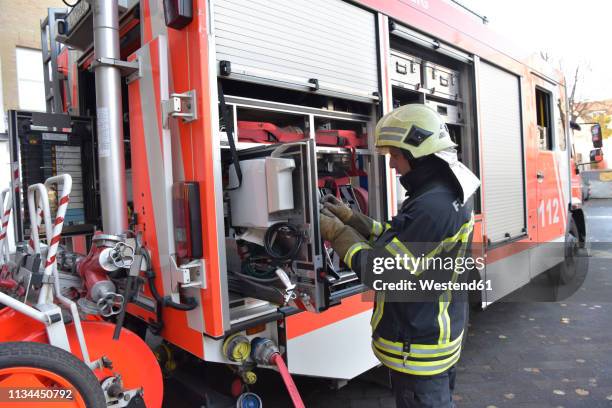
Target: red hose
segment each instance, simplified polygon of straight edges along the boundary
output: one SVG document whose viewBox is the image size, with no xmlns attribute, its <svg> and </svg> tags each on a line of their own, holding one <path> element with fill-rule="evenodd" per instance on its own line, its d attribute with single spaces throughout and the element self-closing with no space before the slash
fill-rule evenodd
<svg viewBox="0 0 612 408">
<path fill-rule="evenodd" d="M 271 360 L 278 368 L 282 378 L 290 395 L 293 402 L 295 408 L 304 408 L 305 406 L 302 400 L 298 390 L 281 355 L 277 353 L 272 356 Z"/>
<path fill-rule="evenodd" d="M 8 279 L 0 279 L 0 288 L 7 289 L 12 291 L 18 295 L 16 296 L 24 296 L 26 292 L 25 288 L 23 286 L 19 285 L 19 283 L 14 280 L 10 278 L 6 278 Z"/>
<path fill-rule="evenodd" d="M 8 279 L 0 279 L 0 288 L 3 288 L 11 290 L 15 289 L 18 285 L 18 283 L 14 280 L 10 278 L 6 278 Z"/>
</svg>

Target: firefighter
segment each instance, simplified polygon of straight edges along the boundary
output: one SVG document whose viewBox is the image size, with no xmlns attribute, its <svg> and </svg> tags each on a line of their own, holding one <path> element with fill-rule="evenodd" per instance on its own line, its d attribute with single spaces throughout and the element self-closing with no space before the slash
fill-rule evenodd
<svg viewBox="0 0 612 408">
<path fill-rule="evenodd" d="M 470 170 L 458 161 L 454 143 L 443 120 L 438 113 L 424 105 L 410 103 L 385 115 L 376 126 L 376 147 L 382 153 L 390 155 L 390 164 L 401 176 L 400 181 L 408 194 L 397 214 L 390 222 L 382 224 L 352 209 L 333 196 L 325 196 L 320 217 L 321 234 L 346 264 L 358 274 L 364 283 L 371 285 L 374 279 L 385 276 L 372 268 L 377 259 L 387 258 L 413 261 L 417 255 L 427 254 L 456 259 L 464 255 L 471 242 L 473 227 L 473 213 L 468 200 L 481 184 Z M 379 360 L 390 369 L 391 381 L 398 407 L 453 407 L 452 396 L 455 380 L 455 365 L 459 358 L 467 311 L 466 292 L 447 291 L 421 294 L 427 298 L 416 302 L 415 294 L 405 291 L 399 295 L 408 297 L 390 300 L 391 291 L 377 291 L 372 320 L 372 349 Z M 391 263 L 405 278 L 414 281 L 427 279 L 431 271 L 421 270 L 417 263 L 411 262 L 399 268 Z M 460 274 L 453 270 L 448 275 L 451 280 L 458 282 L 466 280 L 469 273 Z"/>
</svg>

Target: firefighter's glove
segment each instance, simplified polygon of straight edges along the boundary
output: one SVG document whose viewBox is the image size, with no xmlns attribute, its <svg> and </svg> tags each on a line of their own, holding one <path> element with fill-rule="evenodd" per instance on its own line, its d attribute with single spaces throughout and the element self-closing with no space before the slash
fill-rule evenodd
<svg viewBox="0 0 612 408">
<path fill-rule="evenodd" d="M 319 215 L 320 223 L 320 229 L 322 238 L 326 241 L 333 242 L 339 235 L 345 226 L 343 222 L 326 208 L 321 210 Z"/>
<path fill-rule="evenodd" d="M 353 215 L 353 210 L 347 205 L 335 196 L 331 194 L 327 194 L 322 200 L 324 207 L 332 213 L 344 223 L 346 223 Z"/>
<path fill-rule="evenodd" d="M 362 235 L 365 237 L 372 237 L 375 232 L 373 228 L 375 221 L 364 214 L 359 212 L 354 212 L 353 216 L 345 224 L 349 225 Z"/>
<path fill-rule="evenodd" d="M 330 194 L 329 194 L 322 198 L 324 207 L 334 214 L 336 216 L 344 223 L 354 228 L 360 234 L 365 237 L 370 237 L 373 232 L 373 228 L 374 220 L 363 214 L 357 211 L 353 211 L 351 208 L 336 197 Z"/>
<path fill-rule="evenodd" d="M 338 217 L 327 215 L 325 209 L 320 212 L 320 224 L 321 236 L 325 241 L 329 241 L 332 247 L 342 260 L 348 251 L 355 243 L 368 241 L 354 229 L 348 225 L 343 224 Z"/>
</svg>

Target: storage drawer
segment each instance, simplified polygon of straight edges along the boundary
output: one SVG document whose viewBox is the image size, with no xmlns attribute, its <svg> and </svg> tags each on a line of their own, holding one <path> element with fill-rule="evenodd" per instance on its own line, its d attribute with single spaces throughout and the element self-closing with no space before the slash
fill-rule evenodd
<svg viewBox="0 0 612 408">
<path fill-rule="evenodd" d="M 451 124 L 464 124 L 463 115 L 463 109 L 460 103 L 458 106 L 438 102 L 430 100 L 426 101 L 426 105 L 437 111 L 442 117 L 446 123 Z"/>
<path fill-rule="evenodd" d="M 391 50 L 390 65 L 391 63 L 391 81 L 393 85 L 411 89 L 419 89 L 422 85 L 422 75 L 421 60 L 418 58 L 395 50 Z"/>
<path fill-rule="evenodd" d="M 432 95 L 455 100 L 460 100 L 459 79 L 459 72 L 439 65 L 428 62 L 425 62 L 424 86 L 429 89 Z"/>
</svg>

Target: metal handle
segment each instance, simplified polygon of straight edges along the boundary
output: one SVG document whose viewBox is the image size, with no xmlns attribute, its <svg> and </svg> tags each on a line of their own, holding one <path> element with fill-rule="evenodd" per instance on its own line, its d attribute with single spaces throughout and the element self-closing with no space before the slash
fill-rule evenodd
<svg viewBox="0 0 612 408">
<path fill-rule="evenodd" d="M 538 171 L 537 174 L 537 178 L 538 182 L 543 182 L 544 178 L 544 173 L 542 171 Z"/>
<path fill-rule="evenodd" d="M 49 207 L 47 190 L 42 183 L 38 183 L 29 186 L 27 194 L 28 206 L 31 226 L 30 231 L 29 249 L 34 253 L 40 253 L 39 232 L 40 225 L 44 219 L 46 231 L 45 232 L 47 239 L 50 240 L 51 228 L 52 227 Z"/>
<path fill-rule="evenodd" d="M 135 251 L 133 247 L 123 242 L 117 242 L 109 254 L 109 256 L 112 262 L 117 268 L 129 268 L 134 260 L 134 255 Z"/>
<path fill-rule="evenodd" d="M 396 61 L 396 72 L 403 75 L 407 74 L 407 65 L 403 64 L 399 64 L 401 63 L 398 61 Z"/>
<path fill-rule="evenodd" d="M 120 294 L 111 292 L 105 295 L 105 296 L 98 300 L 97 304 L 100 314 L 105 317 L 109 317 L 120 313 L 124 305 L 124 296 Z"/>
</svg>

